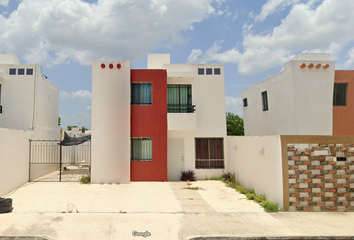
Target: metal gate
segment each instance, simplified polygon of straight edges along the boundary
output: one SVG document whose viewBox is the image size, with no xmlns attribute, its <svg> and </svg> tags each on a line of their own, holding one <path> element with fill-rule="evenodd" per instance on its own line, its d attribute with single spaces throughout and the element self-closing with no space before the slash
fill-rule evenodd
<svg viewBox="0 0 354 240">
<path fill-rule="evenodd" d="M 90 140 L 79 145 L 67 146 L 63 146 L 59 145 L 60 141 L 58 140 L 33 140 L 29 139 L 29 181 L 60 181 L 73 182 L 80 181 L 81 177 L 90 174 L 91 164 L 91 142 Z"/>
</svg>

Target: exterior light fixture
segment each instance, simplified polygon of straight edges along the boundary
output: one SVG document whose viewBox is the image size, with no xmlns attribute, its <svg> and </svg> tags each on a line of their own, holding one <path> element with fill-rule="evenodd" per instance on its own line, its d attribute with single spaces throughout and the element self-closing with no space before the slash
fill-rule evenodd
<svg viewBox="0 0 354 240">
<path fill-rule="evenodd" d="M 109 64 L 109 68 L 112 69 L 113 69 L 113 64 Z"/>
<path fill-rule="evenodd" d="M 315 64 L 312 63 L 308 64 L 308 68 L 310 68 L 310 69 L 314 67 L 314 65 Z"/>
<path fill-rule="evenodd" d="M 300 63 L 300 68 L 305 68 L 306 66 L 305 62 L 304 64 L 303 62 L 301 65 Z"/>
<path fill-rule="evenodd" d="M 238 149 L 238 145 L 236 144 L 233 146 L 234 150 L 237 150 Z"/>
<path fill-rule="evenodd" d="M 329 64 L 324 64 L 323 67 L 325 69 L 329 68 Z"/>
<path fill-rule="evenodd" d="M 318 65 L 317 63 L 315 67 L 317 68 L 315 69 L 319 69 L 321 66 L 321 65 L 319 62 Z"/>
<path fill-rule="evenodd" d="M 105 68 L 105 64 L 103 62 L 101 65 L 102 70 L 103 69 Z"/>
<path fill-rule="evenodd" d="M 259 153 L 260 155 L 264 155 L 265 154 L 265 150 L 266 149 L 263 148 L 259 149 Z"/>
<path fill-rule="evenodd" d="M 121 64 L 118 63 L 117 66 L 118 69 L 121 69 Z"/>
</svg>

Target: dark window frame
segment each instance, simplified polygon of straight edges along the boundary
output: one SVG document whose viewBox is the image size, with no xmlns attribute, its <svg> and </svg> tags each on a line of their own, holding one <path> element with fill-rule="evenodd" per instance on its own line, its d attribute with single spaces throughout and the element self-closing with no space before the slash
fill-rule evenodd
<svg viewBox="0 0 354 240">
<path fill-rule="evenodd" d="M 225 167 L 225 161 L 224 142 L 224 138 L 195 138 L 195 168 L 198 169 L 224 169 Z M 213 153 L 217 156 L 217 150 L 214 150 L 212 154 L 211 145 L 211 140 L 221 140 L 221 150 L 222 158 L 210 158 Z M 207 143 L 208 157 L 206 158 L 198 158 L 198 155 L 204 155 L 202 153 L 198 154 L 198 149 L 201 153 L 203 151 L 197 147 L 204 143 L 207 139 Z M 214 144 L 217 146 L 217 143 Z M 200 141 L 200 143 L 197 142 Z"/>
<path fill-rule="evenodd" d="M 221 75 L 221 69 L 219 68 L 214 68 L 214 75 Z"/>
<path fill-rule="evenodd" d="M 204 68 L 198 68 L 198 75 L 204 75 L 205 73 L 205 72 Z"/>
<path fill-rule="evenodd" d="M 15 68 L 9 68 L 9 75 L 16 75 L 17 73 L 17 69 Z"/>
<path fill-rule="evenodd" d="M 190 84 L 168 84 L 167 87 L 167 96 L 168 94 L 168 89 L 171 88 L 177 88 L 178 90 L 178 103 L 174 104 L 169 104 L 168 95 L 167 98 L 167 112 L 170 113 L 192 113 L 195 111 L 195 107 L 196 106 L 192 105 L 192 85 Z M 187 88 L 188 95 L 187 93 L 187 104 L 181 104 L 181 97 L 182 99 L 181 93 L 182 95 L 181 88 Z"/>
<path fill-rule="evenodd" d="M 20 75 L 25 75 L 25 69 L 24 68 L 20 68 L 17 70 L 17 74 Z"/>
<path fill-rule="evenodd" d="M 263 91 L 261 94 L 262 98 L 262 109 L 263 111 L 267 111 L 269 110 L 268 101 L 267 91 Z"/>
<path fill-rule="evenodd" d="M 334 84 L 333 99 L 333 106 L 347 106 L 347 99 L 348 87 L 348 83 L 336 83 Z M 338 88 L 340 86 L 345 86 L 345 90 L 343 95 L 343 93 L 336 93 L 339 91 Z M 344 101 L 343 99 L 344 97 Z"/>
<path fill-rule="evenodd" d="M 130 160 L 136 162 L 152 162 L 153 160 L 153 139 L 151 138 L 131 138 L 131 143 Z M 143 140 L 149 140 L 151 143 L 151 158 L 145 159 L 142 158 L 142 145 L 141 143 L 140 155 L 140 159 L 133 159 L 133 142 L 136 141 L 140 141 L 142 143 Z M 135 153 L 134 155 L 136 155 Z"/>
<path fill-rule="evenodd" d="M 206 75 L 212 75 L 213 73 L 213 69 L 211 68 L 206 68 Z"/>
<path fill-rule="evenodd" d="M 33 75 L 33 69 L 32 68 L 28 68 L 27 70 L 26 68 L 26 75 Z"/>
<path fill-rule="evenodd" d="M 131 83 L 131 105 L 139 105 L 148 106 L 152 105 L 153 97 L 153 90 L 152 83 L 150 82 L 135 82 Z M 151 93 L 151 98 L 149 102 L 147 103 L 143 102 L 143 98 L 142 93 L 143 95 L 142 86 L 145 85 L 150 85 Z M 138 102 L 134 102 L 133 85 L 138 85 L 140 86 L 139 93 L 140 94 Z"/>
<path fill-rule="evenodd" d="M 247 98 L 244 98 L 243 101 L 243 107 L 247 107 L 248 106 L 248 102 Z"/>
</svg>

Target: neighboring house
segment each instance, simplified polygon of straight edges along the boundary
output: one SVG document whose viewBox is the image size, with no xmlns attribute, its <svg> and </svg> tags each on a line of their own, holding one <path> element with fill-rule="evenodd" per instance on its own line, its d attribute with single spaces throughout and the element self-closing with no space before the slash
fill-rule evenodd
<svg viewBox="0 0 354 240">
<path fill-rule="evenodd" d="M 354 116 L 354 70 L 336 70 L 335 73 L 334 96 L 333 101 L 333 135 L 354 135 L 354 120 L 353 122 Z"/>
<path fill-rule="evenodd" d="M 128 183 L 132 181 L 163 181 L 179 179 L 183 170 L 195 170 L 197 178 L 202 178 L 222 175 L 226 166 L 226 136 L 224 74 L 223 64 L 170 64 L 170 54 L 151 54 L 148 58 L 148 69 L 131 69 L 129 61 L 93 61 L 92 92 L 92 183 Z"/>
<path fill-rule="evenodd" d="M 48 80 L 41 72 L 41 67 L 35 64 L 20 64 L 19 58 L 13 54 L 0 54 L 0 196 L 9 192 L 29 180 L 29 139 L 59 139 L 58 114 L 59 88 Z M 58 166 L 41 165 L 39 164 L 31 168 L 31 176 L 39 176 L 54 170 Z"/>
<path fill-rule="evenodd" d="M 38 130 L 42 129 L 46 131 L 52 129 L 58 135 L 58 114 L 59 88 L 48 80 L 46 76 L 41 73 L 41 67 L 35 64 L 20 64 L 20 60 L 15 54 L 0 54 L 0 128 L 5 128 L 23 130 Z M 49 138 L 50 135 L 44 137 Z"/>
<path fill-rule="evenodd" d="M 245 135 L 332 135 L 332 128 L 337 129 L 333 124 L 333 98 L 335 75 L 344 75 L 335 70 L 335 62 L 329 60 L 329 54 L 319 53 L 301 53 L 292 60 L 288 61 L 284 66 L 284 70 L 242 91 L 243 105 L 243 113 L 245 128 Z M 340 117 L 335 117 L 334 123 L 337 123 Z M 335 114 L 340 112 L 334 106 Z M 343 91 L 341 87 L 338 91 Z"/>
</svg>

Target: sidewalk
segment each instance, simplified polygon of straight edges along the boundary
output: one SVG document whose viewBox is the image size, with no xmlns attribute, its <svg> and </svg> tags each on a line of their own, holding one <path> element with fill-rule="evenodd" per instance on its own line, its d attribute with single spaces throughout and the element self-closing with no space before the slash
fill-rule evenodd
<svg viewBox="0 0 354 240">
<path fill-rule="evenodd" d="M 14 212 L 6 214 L 0 214 L 0 236 L 40 236 L 52 239 L 181 239 L 189 239 L 193 237 L 234 236 L 349 236 L 354 236 L 354 213 L 267 213 L 257 204 L 248 200 L 242 195 L 218 181 L 201 181 L 188 186 L 183 182 L 135 182 L 124 185 L 81 185 L 77 183 L 30 183 L 17 190 L 10 196 L 14 202 Z M 71 202 L 80 213 L 67 213 L 67 207 Z M 141 236 L 133 236 L 134 231 L 141 233 L 148 231 L 151 235 L 145 238 Z M 190 190 L 185 188 L 198 186 L 204 190 Z"/>
</svg>

